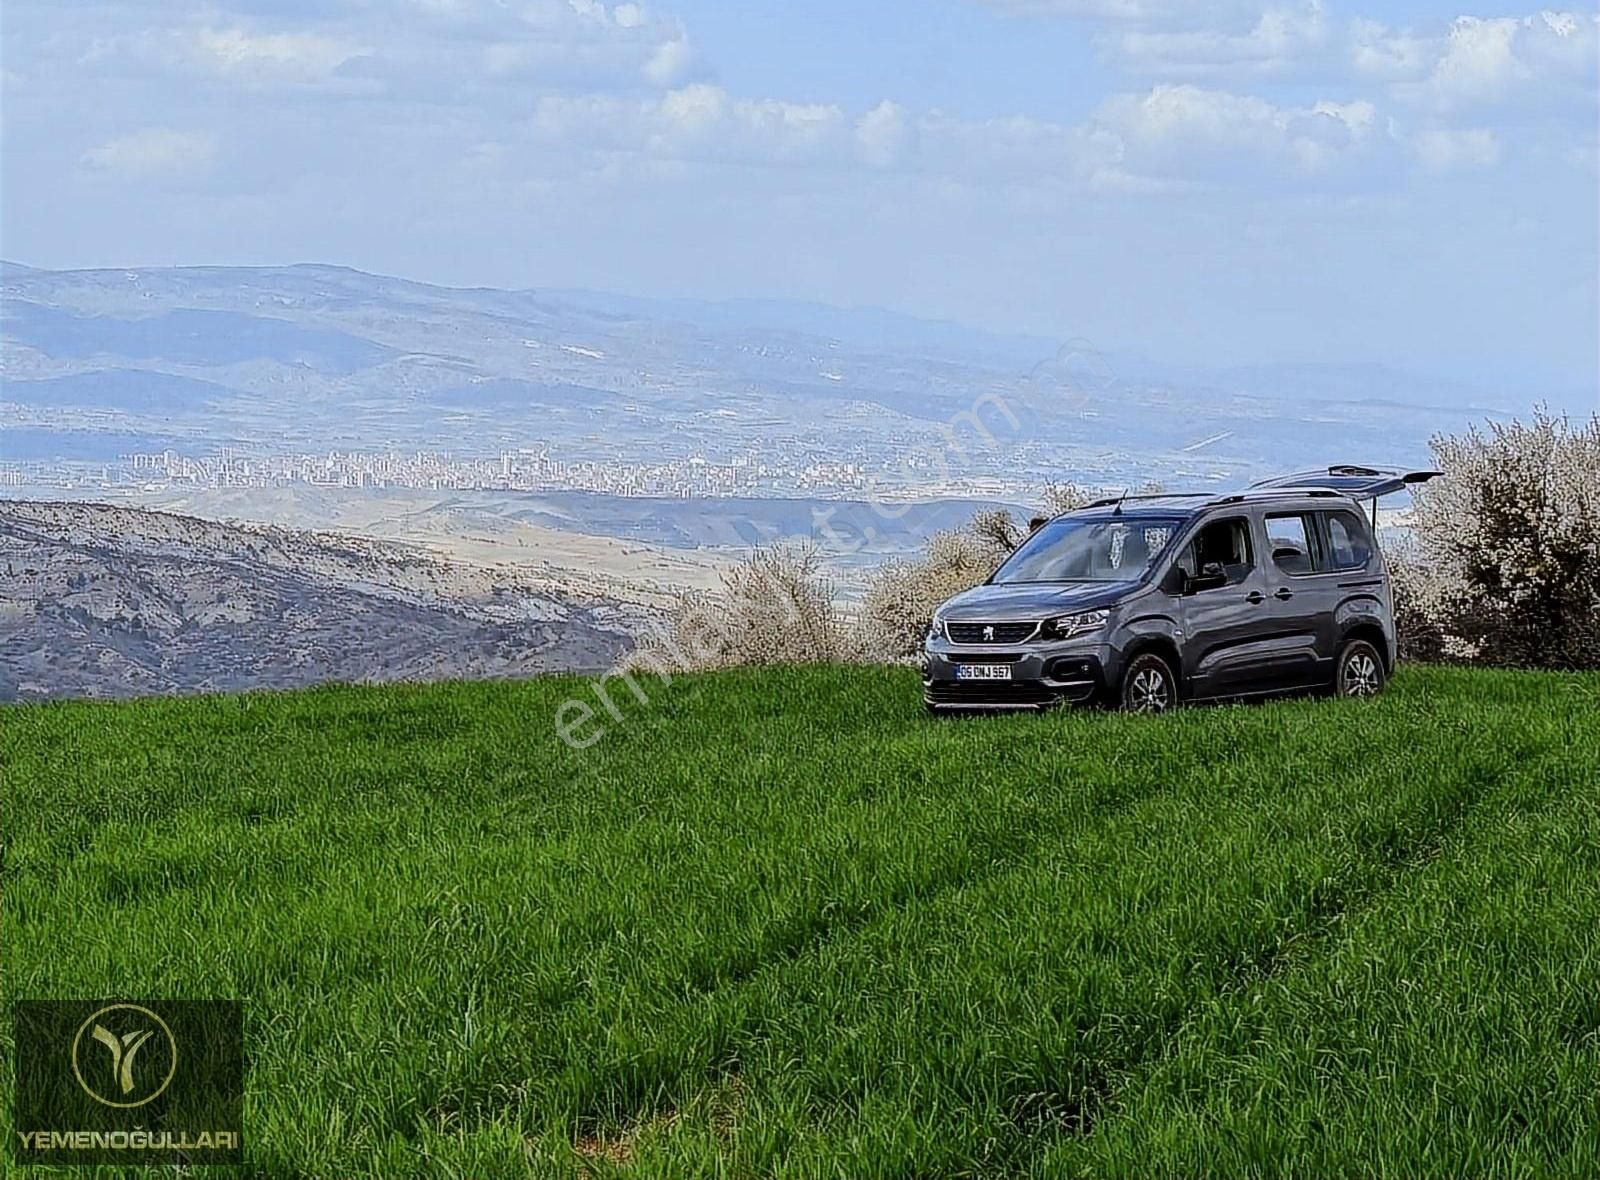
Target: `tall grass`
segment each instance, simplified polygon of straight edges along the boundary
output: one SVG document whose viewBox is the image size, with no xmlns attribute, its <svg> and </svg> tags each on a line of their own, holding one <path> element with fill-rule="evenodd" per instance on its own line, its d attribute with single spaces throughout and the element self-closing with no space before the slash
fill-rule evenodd
<svg viewBox="0 0 1600 1180">
<path fill-rule="evenodd" d="M 1600 1174 L 1593 1105 L 1600 1031 L 1600 677 L 1410 669 L 1381 700 L 1196 709 L 1153 719 L 1087 713 L 933 721 L 922 717 L 913 673 L 823 667 L 680 677 L 583 752 L 557 740 L 552 717 L 579 681 L 451 685 L 17 708 L 0 713 L 5 774 L 4 998 L 119 994 L 243 998 L 248 1036 L 247 1172 L 265 1176 L 452 1175 L 955 1175 Z"/>
</svg>

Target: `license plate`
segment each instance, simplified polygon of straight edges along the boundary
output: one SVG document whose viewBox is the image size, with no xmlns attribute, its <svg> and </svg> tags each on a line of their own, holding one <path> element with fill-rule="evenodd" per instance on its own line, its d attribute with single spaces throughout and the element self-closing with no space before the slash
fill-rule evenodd
<svg viewBox="0 0 1600 1180">
<path fill-rule="evenodd" d="M 1008 664 L 965 664 L 956 666 L 955 673 L 957 680 L 1011 680 L 1012 670 Z"/>
</svg>

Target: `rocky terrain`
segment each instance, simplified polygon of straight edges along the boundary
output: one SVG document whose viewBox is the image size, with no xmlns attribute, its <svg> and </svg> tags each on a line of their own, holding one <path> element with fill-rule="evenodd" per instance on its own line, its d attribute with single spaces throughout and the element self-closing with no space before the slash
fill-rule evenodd
<svg viewBox="0 0 1600 1180">
<path fill-rule="evenodd" d="M 0 699 L 105 696 L 299 686 L 325 681 L 376 681 L 522 675 L 609 667 L 649 616 L 646 606 L 573 591 L 512 567 L 454 562 L 407 544 L 265 526 L 223 524 L 180 515 L 98 504 L 0 501 Z"/>
</svg>

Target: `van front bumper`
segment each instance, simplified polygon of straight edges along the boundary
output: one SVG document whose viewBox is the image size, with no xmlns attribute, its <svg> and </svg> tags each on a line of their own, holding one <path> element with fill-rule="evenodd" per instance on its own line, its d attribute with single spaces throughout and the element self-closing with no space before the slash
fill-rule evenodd
<svg viewBox="0 0 1600 1180">
<path fill-rule="evenodd" d="M 1061 703 L 1089 703 L 1104 696 L 1112 653 L 1108 645 L 1071 643 L 1006 649 L 975 649 L 931 640 L 924 648 L 922 667 L 923 699 L 928 707 L 941 710 L 1038 709 Z M 957 672 L 962 665 L 1004 667 L 1010 670 L 1008 679 L 963 679 Z"/>
</svg>

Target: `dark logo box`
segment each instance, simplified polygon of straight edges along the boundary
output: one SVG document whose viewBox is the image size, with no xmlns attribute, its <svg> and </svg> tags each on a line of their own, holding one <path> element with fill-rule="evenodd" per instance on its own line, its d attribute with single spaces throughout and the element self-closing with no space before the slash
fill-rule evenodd
<svg viewBox="0 0 1600 1180">
<path fill-rule="evenodd" d="M 243 1031 L 241 1005 L 234 1000 L 20 1000 L 13 1007 L 16 1082 L 10 1152 L 16 1162 L 38 1164 L 226 1164 L 242 1162 Z"/>
</svg>

